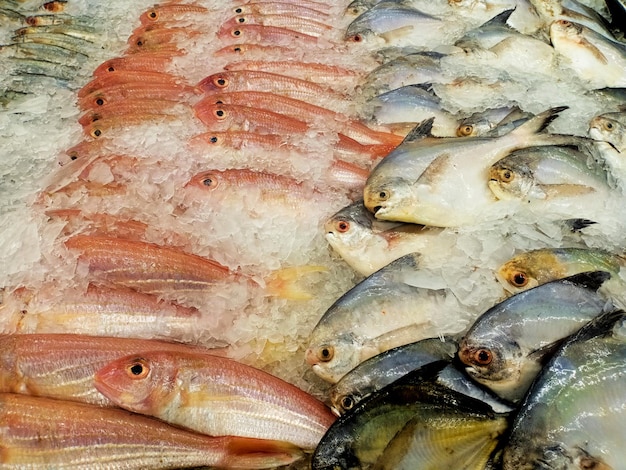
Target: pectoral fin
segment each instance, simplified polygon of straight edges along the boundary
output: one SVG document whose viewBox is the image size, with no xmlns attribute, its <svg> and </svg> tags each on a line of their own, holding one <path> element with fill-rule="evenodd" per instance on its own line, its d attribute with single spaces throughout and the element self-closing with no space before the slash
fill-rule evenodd
<svg viewBox="0 0 626 470">
<path fill-rule="evenodd" d="M 418 179 L 416 183 L 419 184 L 429 185 L 433 185 L 437 180 L 444 172 L 450 161 L 450 154 L 445 153 L 438 156 L 431 162 Z"/>
<path fill-rule="evenodd" d="M 547 198 L 579 196 L 596 192 L 594 188 L 585 185 L 573 184 L 543 184 L 539 186 Z"/>
</svg>

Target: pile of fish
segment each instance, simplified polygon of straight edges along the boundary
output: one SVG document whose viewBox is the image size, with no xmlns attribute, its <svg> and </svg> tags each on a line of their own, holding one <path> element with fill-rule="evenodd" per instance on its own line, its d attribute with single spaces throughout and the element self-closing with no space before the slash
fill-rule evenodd
<svg viewBox="0 0 626 470">
<path fill-rule="evenodd" d="M 116 468 L 174 468 L 208 466 L 223 468 L 420 469 L 622 468 L 624 378 L 624 251 L 626 167 L 621 159 L 626 145 L 626 51 L 623 4 L 579 1 L 356 1 L 340 4 L 318 0 L 107 2 L 8 0 L 1 2 L 0 133 L 7 143 L 0 168 L 7 183 L 0 191 L 0 258 L 3 262 L 0 331 L 1 467 L 20 468 L 41 465 Z"/>
</svg>

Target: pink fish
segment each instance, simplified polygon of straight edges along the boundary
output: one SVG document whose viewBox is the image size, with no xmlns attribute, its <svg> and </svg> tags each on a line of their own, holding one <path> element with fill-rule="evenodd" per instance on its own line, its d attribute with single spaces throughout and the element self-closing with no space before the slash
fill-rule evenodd
<svg viewBox="0 0 626 470">
<path fill-rule="evenodd" d="M 96 371 L 115 359 L 149 349 L 155 349 L 180 353 L 185 352 L 194 352 L 200 354 L 225 355 L 226 349 L 206 349 L 188 345 L 154 340 L 63 334 L 18 334 L 16 335 L 0 335 L 0 349 L 2 353 L 0 360 L 0 392 L 19 393 L 96 404 L 103 406 L 113 406 L 113 403 L 103 396 L 94 388 L 93 379 Z M 84 308 L 96 308 L 88 299 Z"/>
<path fill-rule="evenodd" d="M 267 373 L 232 360 L 215 356 L 147 351 L 114 361 L 98 371 L 95 378 L 95 385 L 99 391 L 121 407 L 132 411 L 157 417 L 180 426 L 210 435 L 231 435 L 285 441 L 307 450 L 314 449 L 328 428 L 336 418 L 326 405 L 293 385 Z"/>
<path fill-rule="evenodd" d="M 0 460 L 3 468 L 28 468 L 103 469 L 112 468 L 132 470 L 184 468 L 193 467 L 213 467 L 239 469 L 254 469 L 273 468 L 289 464 L 301 458 L 302 454 L 300 450 L 284 442 L 271 441 L 228 436 L 220 437 L 210 437 L 174 427 L 155 419 L 114 408 L 103 408 L 87 404 L 37 397 L 1 393 L 0 398 L 0 441 L 3 445 Z"/>
</svg>

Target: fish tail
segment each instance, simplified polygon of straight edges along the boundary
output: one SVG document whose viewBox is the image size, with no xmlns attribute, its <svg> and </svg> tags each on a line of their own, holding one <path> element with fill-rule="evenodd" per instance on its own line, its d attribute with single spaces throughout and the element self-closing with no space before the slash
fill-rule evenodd
<svg viewBox="0 0 626 470">
<path fill-rule="evenodd" d="M 281 269 L 275 271 L 265 280 L 267 290 L 271 295 L 290 300 L 308 300 L 312 298 L 312 294 L 297 283 L 302 276 L 311 273 L 327 271 L 327 267 L 315 265 L 306 265 L 304 266 L 298 266 Z"/>
<path fill-rule="evenodd" d="M 303 457 L 303 452 L 297 447 L 292 444 L 283 441 L 259 439 L 240 437 L 242 438 L 231 438 L 226 449 L 226 462 L 223 462 L 224 466 L 230 468 L 272 468 L 287 465 Z"/>
</svg>

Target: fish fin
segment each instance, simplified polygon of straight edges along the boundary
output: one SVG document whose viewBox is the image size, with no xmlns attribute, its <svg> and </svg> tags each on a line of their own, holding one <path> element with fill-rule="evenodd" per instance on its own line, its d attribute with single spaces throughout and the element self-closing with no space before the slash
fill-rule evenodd
<svg viewBox="0 0 626 470">
<path fill-rule="evenodd" d="M 596 291 L 601 287 L 604 282 L 611 278 L 611 273 L 604 271 L 588 271 L 590 272 L 585 272 L 566 277 L 564 280 L 572 284 L 590 289 Z"/>
<path fill-rule="evenodd" d="M 529 359 L 543 366 L 547 361 L 562 344 L 565 340 L 565 338 L 561 338 L 544 346 L 531 351 L 528 355 Z"/>
<path fill-rule="evenodd" d="M 509 18 L 515 10 L 515 8 L 505 10 L 481 25 L 480 28 L 491 26 L 506 26 L 511 29 L 513 29 L 507 23 Z"/>
<path fill-rule="evenodd" d="M 427 137 L 433 137 L 432 130 L 435 117 L 431 117 L 419 123 L 406 135 L 404 139 L 400 145 L 407 143 L 412 142 L 418 141 Z"/>
<path fill-rule="evenodd" d="M 567 219 L 562 222 L 571 232 L 578 232 L 585 228 L 589 226 L 598 223 L 589 219 L 577 218 L 573 218 L 571 219 Z"/>
<path fill-rule="evenodd" d="M 423 184 L 430 185 L 434 183 L 444 172 L 445 167 L 447 166 L 450 160 L 450 154 L 444 153 L 435 158 L 422 173 L 417 180 L 418 183 Z"/>
<path fill-rule="evenodd" d="M 591 320 L 571 336 L 567 338 L 565 348 L 570 342 L 585 341 L 597 337 L 601 337 L 611 335 L 616 325 L 626 319 L 626 311 L 619 309 L 613 309 L 600 314 Z"/>
<path fill-rule="evenodd" d="M 327 268 L 323 266 L 310 265 L 298 266 L 285 268 L 274 271 L 265 281 L 267 290 L 270 294 L 282 298 L 292 300 L 308 300 L 312 298 L 312 294 L 297 285 L 297 281 L 305 274 L 321 272 L 328 272 Z"/>
<path fill-rule="evenodd" d="M 608 64 L 608 59 L 594 44 L 583 38 L 581 41 L 581 45 L 587 49 L 588 51 L 592 53 L 595 58 L 602 64 L 604 65 Z"/>
<path fill-rule="evenodd" d="M 238 437 L 231 437 L 227 442 L 224 449 L 225 455 L 224 462 L 221 462 L 220 468 L 223 464 L 225 468 L 267 468 L 286 465 L 299 459 L 304 456 L 303 451 L 294 445 L 284 441 Z"/>
<path fill-rule="evenodd" d="M 586 194 L 594 193 L 595 189 L 591 187 L 585 185 L 573 184 L 543 184 L 539 186 L 548 198 L 557 197 L 568 197 L 581 195 Z"/>
<path fill-rule="evenodd" d="M 411 33 L 415 28 L 415 27 L 411 25 L 407 25 L 399 28 L 388 31 L 384 33 L 378 35 L 387 41 L 387 42 L 391 42 L 396 39 L 400 39 Z"/>
<path fill-rule="evenodd" d="M 429 320 L 422 323 L 414 323 L 410 325 L 387 332 L 377 337 L 373 342 L 375 349 L 380 353 L 402 344 L 408 344 L 415 341 L 418 338 L 424 338 L 424 332 L 429 330 L 431 326 Z M 385 315 L 384 310 L 381 315 Z"/>
<path fill-rule="evenodd" d="M 511 134 L 515 133 L 520 135 L 529 134 L 535 134 L 544 131 L 553 120 L 557 118 L 559 113 L 569 108 L 568 106 L 560 106 L 558 107 L 551 108 L 528 119 L 512 131 Z"/>
<path fill-rule="evenodd" d="M 498 445 L 499 438 L 508 427 L 507 420 L 502 418 L 459 416 L 459 412 L 442 410 L 440 420 L 426 420 L 420 415 L 410 419 L 389 443 L 374 466 L 374 470 L 390 470 L 407 466 L 414 468 L 457 468 L 461 461 L 464 469 L 484 469 Z M 448 414 L 458 425 L 451 428 L 446 418 Z"/>
</svg>

